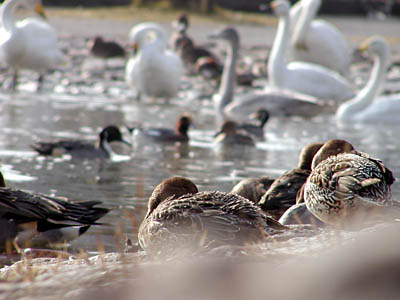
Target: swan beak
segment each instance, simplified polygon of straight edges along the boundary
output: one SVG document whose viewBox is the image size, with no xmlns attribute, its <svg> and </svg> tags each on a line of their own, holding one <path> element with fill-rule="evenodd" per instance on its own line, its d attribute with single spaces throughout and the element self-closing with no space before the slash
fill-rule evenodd
<svg viewBox="0 0 400 300">
<path fill-rule="evenodd" d="M 139 50 L 139 44 L 138 43 L 134 43 L 133 46 L 133 52 L 135 56 Z"/>
<path fill-rule="evenodd" d="M 366 52 L 368 49 L 369 45 L 369 41 L 362 43 L 358 50 L 361 52 Z"/>
<path fill-rule="evenodd" d="M 47 19 L 47 17 L 44 12 L 43 6 L 41 2 L 37 2 L 36 6 L 35 7 L 35 12 L 41 16 L 42 18 Z"/>
</svg>

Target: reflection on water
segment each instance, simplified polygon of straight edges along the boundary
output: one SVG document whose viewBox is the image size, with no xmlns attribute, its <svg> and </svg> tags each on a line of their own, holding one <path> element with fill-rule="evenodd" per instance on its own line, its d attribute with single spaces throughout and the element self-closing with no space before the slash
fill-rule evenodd
<svg viewBox="0 0 400 300">
<path fill-rule="evenodd" d="M 234 148 L 216 146 L 212 140 L 217 126 L 211 101 L 188 100 L 197 79 L 192 79 L 185 84 L 190 90 L 180 93 L 179 99 L 174 99 L 170 103 L 145 101 L 141 102 L 130 100 L 130 92 L 122 81 L 103 81 L 103 88 L 92 81 L 88 86 L 72 78 L 70 82 L 54 82 L 54 88 L 45 87 L 42 93 L 31 92 L 24 86 L 21 91 L 11 94 L 0 94 L 0 156 L 2 167 L 9 185 L 14 187 L 66 197 L 72 200 L 99 200 L 113 210 L 102 219 L 106 226 L 93 226 L 89 232 L 74 242 L 74 246 L 94 250 L 100 240 L 108 251 L 120 249 L 114 235 L 119 230 L 136 241 L 136 230 L 146 211 L 147 200 L 153 189 L 161 180 L 174 175 L 186 176 L 198 185 L 200 190 L 212 190 L 229 191 L 240 179 L 268 175 L 276 177 L 296 165 L 300 149 L 307 144 L 332 138 L 345 138 L 359 149 L 381 159 L 395 174 L 400 174 L 400 163 L 398 156 L 400 133 L 397 125 L 389 126 L 378 124 L 357 125 L 344 127 L 337 124 L 332 116 L 320 116 L 307 120 L 297 118 L 287 119 L 272 118 L 266 127 L 266 140 L 257 143 L 256 147 Z M 174 127 L 175 120 L 184 111 L 192 115 L 195 125 L 190 131 L 191 142 L 187 145 L 148 144 L 137 148 L 114 143 L 113 148 L 119 155 L 111 161 L 91 160 L 82 161 L 69 158 L 45 158 L 36 156 L 28 146 L 35 141 L 62 138 L 83 138 L 95 140 L 101 128 L 109 124 L 121 125 L 124 135 L 129 134 L 125 127 L 139 123 L 148 126 Z M 400 192 L 397 182 L 393 188 L 393 196 L 399 198 Z"/>
</svg>

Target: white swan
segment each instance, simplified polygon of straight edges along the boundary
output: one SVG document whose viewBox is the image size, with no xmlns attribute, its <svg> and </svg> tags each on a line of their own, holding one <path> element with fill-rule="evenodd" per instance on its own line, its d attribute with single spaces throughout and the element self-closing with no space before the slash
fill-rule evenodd
<svg viewBox="0 0 400 300">
<path fill-rule="evenodd" d="M 40 0 L 6 0 L 1 7 L 1 15 L 2 27 L 0 30 L 0 59 L 13 69 L 13 80 L 10 87 L 15 88 L 19 69 L 31 69 L 40 73 L 39 80 L 40 84 L 44 72 L 64 62 L 64 55 L 57 44 L 57 35 L 55 31 L 47 22 L 31 17 L 20 21 L 16 21 L 13 15 L 14 10 L 20 5 L 33 10 L 40 14 L 43 14 L 43 9 Z"/>
<path fill-rule="evenodd" d="M 214 95 L 213 99 L 217 112 L 222 119 L 231 118 L 237 118 L 241 119 L 261 108 L 265 109 L 273 116 L 289 116 L 296 115 L 309 117 L 327 111 L 331 112 L 335 110 L 335 106 L 331 106 L 312 97 L 290 91 L 276 90 L 272 89 L 258 93 L 253 93 L 237 99 L 233 102 L 235 86 L 235 69 L 239 48 L 239 37 L 237 31 L 233 28 L 229 27 L 219 32 L 210 35 L 209 38 L 225 40 L 228 44 L 227 53 L 225 60 L 223 73 L 218 93 Z"/>
<path fill-rule="evenodd" d="M 356 97 L 340 105 L 336 113 L 336 119 L 342 122 L 371 122 L 400 123 L 399 113 L 400 111 L 400 94 L 396 94 L 388 96 L 378 96 L 385 80 L 386 71 L 390 53 L 389 52 L 389 47 L 384 39 L 375 36 L 370 38 L 363 42 L 360 48 L 361 51 L 366 51 L 373 57 L 374 63 L 369 80 L 362 90 L 358 94 Z"/>
<path fill-rule="evenodd" d="M 338 72 L 344 76 L 348 75 L 350 65 L 352 57 L 352 53 L 351 48 L 341 32 L 335 26 L 324 20 L 319 19 L 313 20 L 319 9 L 321 4 L 321 0 L 300 0 L 290 9 L 291 37 L 291 48 L 289 54 L 289 61 L 305 61 L 321 65 Z"/>
<path fill-rule="evenodd" d="M 138 93 L 153 97 L 157 97 L 170 98 L 175 96 L 179 88 L 181 75 L 183 74 L 183 65 L 180 58 L 174 53 L 166 49 L 167 47 L 167 36 L 164 30 L 158 23 L 147 22 L 136 25 L 130 30 L 130 43 L 136 46 L 138 50 L 135 56 L 130 58 L 126 66 L 126 80 L 130 85 L 136 89 Z"/>
<path fill-rule="evenodd" d="M 345 78 L 338 73 L 318 65 L 304 62 L 292 62 L 287 65 L 286 58 L 289 47 L 290 25 L 289 9 L 290 7 L 288 0 L 278 0 L 271 3 L 275 13 L 280 18 L 278 28 L 274 42 L 269 58 L 268 65 L 268 71 L 270 78 L 270 82 L 274 87 L 287 89 L 313 96 L 322 99 L 329 99 L 339 102 L 352 98 L 353 93 L 352 88 Z"/>
</svg>

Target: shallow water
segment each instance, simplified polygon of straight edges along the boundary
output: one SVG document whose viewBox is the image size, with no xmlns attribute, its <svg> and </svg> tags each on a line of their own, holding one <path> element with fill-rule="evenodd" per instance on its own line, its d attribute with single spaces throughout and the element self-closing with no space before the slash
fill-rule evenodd
<svg viewBox="0 0 400 300">
<path fill-rule="evenodd" d="M 395 174 L 400 174 L 400 161 L 397 156 L 400 143 L 399 125 L 372 124 L 348 126 L 337 124 L 332 115 L 319 116 L 312 119 L 290 118 L 272 118 L 266 128 L 265 141 L 258 142 L 255 148 L 222 148 L 215 145 L 212 137 L 217 128 L 214 110 L 209 99 L 215 85 L 195 77 L 185 78 L 182 84 L 182 92 L 168 103 L 158 100 L 146 99 L 140 102 L 134 100 L 134 94 L 124 82 L 124 60 L 114 60 L 106 63 L 86 56 L 86 52 L 68 50 L 71 57 L 71 65 L 47 75 L 42 91 L 36 91 L 35 75 L 29 72 L 22 75 L 17 93 L 10 93 L 3 87 L 0 91 L 0 156 L 3 171 L 9 186 L 66 197 L 72 200 L 99 200 L 113 210 L 101 220 L 106 226 L 94 226 L 83 236 L 72 244 L 76 247 L 95 251 L 100 242 L 109 251 L 118 250 L 125 235 L 136 241 L 137 226 L 141 221 L 146 211 L 147 200 L 153 189 L 161 180 L 176 175 L 188 177 L 198 185 L 200 190 L 213 190 L 228 191 L 242 178 L 270 175 L 276 177 L 286 170 L 296 166 L 299 152 L 303 146 L 316 141 L 325 141 L 332 138 L 342 138 L 350 141 L 356 148 L 382 160 Z M 193 116 L 195 127 L 190 130 L 191 142 L 187 145 L 169 145 L 149 144 L 130 148 L 125 145 L 113 145 L 114 150 L 122 155 L 113 161 L 85 160 L 75 160 L 67 157 L 55 158 L 38 157 L 28 146 L 35 141 L 62 138 L 86 138 L 95 140 L 102 127 L 111 124 L 122 126 L 140 123 L 149 126 L 173 127 L 176 119 L 181 112 L 188 112 Z M 73 42 L 78 48 L 84 46 L 84 39 L 70 39 L 62 43 Z M 393 187 L 394 198 L 400 198 L 400 187 L 396 182 Z M 396 75 L 390 86 L 396 86 Z"/>
</svg>

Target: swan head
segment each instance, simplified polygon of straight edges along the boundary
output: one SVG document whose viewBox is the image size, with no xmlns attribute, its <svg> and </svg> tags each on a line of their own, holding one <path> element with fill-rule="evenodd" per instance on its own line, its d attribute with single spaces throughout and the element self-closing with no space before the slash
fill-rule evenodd
<svg viewBox="0 0 400 300">
<path fill-rule="evenodd" d="M 271 7 L 276 15 L 279 17 L 280 16 L 284 16 L 289 14 L 290 7 L 290 3 L 286 0 L 277 0 L 270 3 Z"/>
<path fill-rule="evenodd" d="M 167 36 L 165 30 L 159 24 L 152 22 L 145 22 L 136 25 L 131 28 L 129 35 L 129 42 L 131 45 L 135 45 L 140 48 L 150 43 L 157 42 L 166 47 L 167 45 Z"/>
<path fill-rule="evenodd" d="M 384 55 L 388 54 L 389 50 L 389 48 L 387 42 L 382 37 L 378 36 L 373 36 L 363 41 L 359 48 L 359 50 L 363 53 L 365 52 L 372 55 Z"/>
<path fill-rule="evenodd" d="M 43 18 L 46 19 L 47 19 L 47 17 L 44 12 L 43 6 L 41 0 L 36 0 L 34 4 L 34 11 Z"/>
<path fill-rule="evenodd" d="M 211 39 L 217 39 L 224 40 L 233 44 L 239 45 L 239 35 L 236 29 L 232 27 L 226 27 L 220 31 L 213 33 L 208 36 Z"/>
</svg>

